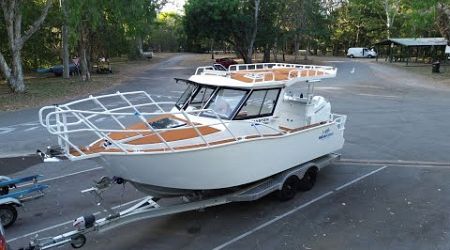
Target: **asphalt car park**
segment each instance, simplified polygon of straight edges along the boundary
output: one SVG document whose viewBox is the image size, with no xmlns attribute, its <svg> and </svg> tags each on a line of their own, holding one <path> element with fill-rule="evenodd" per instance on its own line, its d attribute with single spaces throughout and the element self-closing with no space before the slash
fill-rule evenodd
<svg viewBox="0 0 450 250">
<path fill-rule="evenodd" d="M 450 228 L 448 207 L 450 194 L 450 157 L 448 153 L 450 146 L 450 132 L 448 128 L 450 108 L 449 87 L 436 84 L 430 79 L 376 63 L 371 60 L 323 59 L 323 63 L 338 66 L 338 76 L 318 84 L 316 93 L 331 100 L 333 112 L 349 115 L 345 133 L 346 143 L 341 153 L 343 159 L 320 172 L 315 187 L 310 191 L 297 194 L 293 200 L 281 202 L 270 196 L 251 202 L 233 203 L 196 211 L 140 221 L 99 234 L 90 234 L 85 249 L 331 249 L 448 249 Z M 109 173 L 93 161 L 86 161 L 39 164 L 12 174 L 19 175 L 39 173 L 45 176 L 44 182 L 50 186 L 46 196 L 20 209 L 18 222 L 6 231 L 9 244 L 14 248 L 26 245 L 32 237 L 54 236 L 72 229 L 72 220 L 82 215 L 100 211 L 89 196 L 81 194 L 80 190 L 90 187 L 93 181 Z M 120 91 L 145 90 L 160 100 L 175 100 L 183 86 L 174 84 L 173 77 L 188 77 L 198 65 L 181 66 L 184 59 L 194 55 L 184 54 L 165 61 L 118 87 Z M 26 131 L 37 118 L 37 109 L 16 112 L 0 114 L 1 148 L 10 152 L 23 152 L 54 143 L 41 127 Z M 127 185 L 116 187 L 104 197 L 111 206 L 130 204 L 144 195 Z"/>
</svg>

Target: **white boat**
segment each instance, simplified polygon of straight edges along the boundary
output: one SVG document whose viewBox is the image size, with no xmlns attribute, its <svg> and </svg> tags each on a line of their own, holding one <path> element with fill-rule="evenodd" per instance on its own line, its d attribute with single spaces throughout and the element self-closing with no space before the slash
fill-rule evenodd
<svg viewBox="0 0 450 250">
<path fill-rule="evenodd" d="M 61 105 L 44 107 L 39 112 L 41 123 L 52 134 L 57 135 L 59 144 L 67 158 L 71 160 L 94 159 L 100 162 L 112 175 L 132 183 L 139 190 L 157 197 L 188 194 L 193 192 L 237 187 L 255 182 L 341 149 L 344 143 L 343 135 L 346 116 L 331 113 L 331 105 L 325 98 L 313 95 L 314 83 L 321 79 L 336 77 L 337 68 L 325 66 L 270 63 L 231 65 L 227 71 L 216 70 L 212 67 L 201 67 L 188 79 L 175 79 L 187 86 L 177 102 L 157 102 L 148 93 L 141 91 L 95 96 Z"/>
</svg>

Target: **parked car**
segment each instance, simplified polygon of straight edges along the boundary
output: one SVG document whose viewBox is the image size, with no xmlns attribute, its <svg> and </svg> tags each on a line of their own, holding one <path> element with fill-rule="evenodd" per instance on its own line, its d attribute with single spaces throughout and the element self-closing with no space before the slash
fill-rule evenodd
<svg viewBox="0 0 450 250">
<path fill-rule="evenodd" d="M 367 48 L 362 48 L 362 47 L 360 48 L 349 48 L 347 53 L 347 57 L 353 58 L 358 57 L 372 58 L 377 56 L 377 52 L 372 48 L 371 49 Z"/>
<path fill-rule="evenodd" d="M 231 65 L 238 64 L 237 62 L 230 58 L 218 58 L 220 59 L 216 59 L 216 63 L 221 65 L 227 69 Z"/>
<path fill-rule="evenodd" d="M 51 67 L 49 71 L 49 73 L 52 73 L 56 76 L 62 76 L 63 74 L 63 65 L 56 65 L 52 67 Z M 70 63 L 69 66 L 69 74 L 72 75 L 79 73 L 80 70 L 79 69 L 78 65 L 74 64 L 75 63 Z"/>
</svg>

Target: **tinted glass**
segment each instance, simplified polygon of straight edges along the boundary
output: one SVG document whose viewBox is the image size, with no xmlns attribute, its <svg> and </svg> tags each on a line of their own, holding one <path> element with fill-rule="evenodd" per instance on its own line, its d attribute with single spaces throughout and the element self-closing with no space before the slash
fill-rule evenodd
<svg viewBox="0 0 450 250">
<path fill-rule="evenodd" d="M 253 91 L 242 108 L 236 116 L 236 119 L 244 119 L 272 114 L 279 94 L 280 89 L 274 89 L 270 90 L 259 90 Z"/>
<path fill-rule="evenodd" d="M 187 87 L 177 102 L 176 105 L 178 108 L 182 108 L 186 102 L 192 94 L 195 89 L 196 86 L 192 84 L 188 84 Z"/>
<path fill-rule="evenodd" d="M 239 113 L 237 114 L 236 118 L 241 119 L 246 119 L 246 117 L 250 117 L 259 116 L 260 110 L 265 96 L 267 92 L 266 90 L 260 91 L 262 90 L 258 91 L 254 91 L 250 96 Z"/>
<path fill-rule="evenodd" d="M 275 89 L 273 90 L 268 90 L 263 103 L 260 113 L 260 115 L 267 115 L 272 114 L 274 108 L 278 97 L 279 91 L 279 89 Z"/>
<path fill-rule="evenodd" d="M 220 89 L 210 102 L 206 108 L 211 109 L 216 113 L 222 118 L 229 119 L 233 112 L 238 106 L 239 104 L 245 96 L 247 92 L 243 90 L 229 89 Z M 205 112 L 201 114 L 203 115 L 215 117 L 214 112 Z"/>
<path fill-rule="evenodd" d="M 197 93 L 194 98 L 191 102 L 189 106 L 192 106 L 198 109 L 202 108 L 204 106 L 211 96 L 214 90 L 213 88 L 205 87 L 201 87 L 199 91 Z"/>
</svg>

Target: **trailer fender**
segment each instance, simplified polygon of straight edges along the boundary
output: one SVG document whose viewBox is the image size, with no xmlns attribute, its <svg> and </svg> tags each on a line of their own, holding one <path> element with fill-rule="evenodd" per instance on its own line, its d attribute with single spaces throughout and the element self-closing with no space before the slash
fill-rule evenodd
<svg viewBox="0 0 450 250">
<path fill-rule="evenodd" d="M 22 204 L 19 200 L 11 197 L 7 197 L 9 198 L 4 198 L 0 199 L 0 205 L 3 204 L 12 204 L 16 206 L 21 206 Z"/>
</svg>

